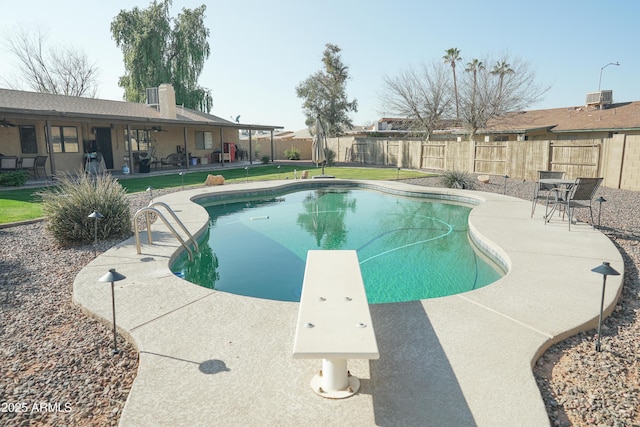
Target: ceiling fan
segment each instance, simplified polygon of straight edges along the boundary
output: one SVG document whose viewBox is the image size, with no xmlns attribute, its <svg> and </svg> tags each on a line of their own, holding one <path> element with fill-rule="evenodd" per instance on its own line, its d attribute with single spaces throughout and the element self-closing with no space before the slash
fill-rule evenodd
<svg viewBox="0 0 640 427">
<path fill-rule="evenodd" d="M 151 129 L 153 132 L 166 132 L 166 131 L 164 128 L 163 130 L 161 126 L 152 126 Z"/>
<path fill-rule="evenodd" d="M 6 119 L 2 119 L 1 121 L 0 119 L 0 127 L 8 128 L 11 127 L 15 127 L 16 125 L 10 122 Z"/>
</svg>

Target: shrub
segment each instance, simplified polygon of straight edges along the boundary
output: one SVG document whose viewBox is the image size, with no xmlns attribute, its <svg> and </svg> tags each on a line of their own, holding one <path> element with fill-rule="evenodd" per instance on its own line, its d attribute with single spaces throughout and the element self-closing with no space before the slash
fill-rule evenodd
<svg viewBox="0 0 640 427">
<path fill-rule="evenodd" d="M 94 177 L 80 172 L 75 175 L 68 173 L 62 173 L 57 176 L 59 182 L 57 186 L 48 188 L 37 193 L 42 199 L 43 211 L 48 220 L 46 228 L 60 245 L 68 245 L 75 242 L 86 243 L 94 241 L 95 220 L 87 217 L 94 211 L 100 212 L 105 217 L 97 221 L 97 238 L 102 239 L 114 237 L 123 237 L 131 234 L 131 216 L 125 190 L 110 174 L 99 175 Z"/>
<path fill-rule="evenodd" d="M 25 171 L 11 171 L 9 172 L 0 174 L 0 186 L 12 186 L 16 187 L 23 186 L 27 181 L 29 174 Z"/>
<path fill-rule="evenodd" d="M 266 155 L 264 156 L 262 156 L 261 160 L 263 164 L 268 164 L 270 160 L 270 157 Z"/>
<path fill-rule="evenodd" d="M 454 171 L 445 171 L 442 176 L 442 184 L 448 188 L 470 189 L 474 189 L 474 182 L 471 175 L 465 172 L 458 171 L 452 170 Z"/>
<path fill-rule="evenodd" d="M 326 150 L 326 155 L 327 165 L 332 166 L 334 165 L 335 161 L 335 153 L 333 150 L 329 149 Z"/>
<path fill-rule="evenodd" d="M 287 159 L 290 160 L 300 160 L 300 151 L 299 149 L 295 147 L 291 147 L 290 149 L 285 150 L 284 154 Z"/>
</svg>

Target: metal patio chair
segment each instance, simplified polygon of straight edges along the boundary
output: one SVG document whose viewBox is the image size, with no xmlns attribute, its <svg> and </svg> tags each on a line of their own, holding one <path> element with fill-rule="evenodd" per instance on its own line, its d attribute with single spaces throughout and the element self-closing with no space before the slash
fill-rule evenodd
<svg viewBox="0 0 640 427">
<path fill-rule="evenodd" d="M 566 173 L 562 171 L 538 171 L 538 179 L 535 183 L 533 196 L 532 203 L 531 218 L 533 218 L 535 210 L 536 209 L 538 200 L 546 200 L 549 193 L 552 190 L 557 187 L 555 185 L 542 183 L 540 181 L 544 179 L 563 179 Z"/>
<path fill-rule="evenodd" d="M 574 185 L 569 188 L 557 188 L 550 191 L 547 197 L 545 216 L 545 224 L 550 221 L 552 215 L 555 209 L 559 209 L 563 211 L 563 219 L 565 211 L 568 216 L 569 230 L 574 219 L 574 209 L 585 208 L 589 209 L 592 227 L 595 228 L 593 217 L 592 201 L 599 187 L 604 178 L 582 178 L 578 177 Z M 553 204 L 549 212 L 550 201 Z"/>
</svg>

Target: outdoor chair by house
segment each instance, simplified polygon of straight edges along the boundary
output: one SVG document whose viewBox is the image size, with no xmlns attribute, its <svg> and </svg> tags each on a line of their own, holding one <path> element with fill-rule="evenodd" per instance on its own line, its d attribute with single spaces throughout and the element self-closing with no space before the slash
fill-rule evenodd
<svg viewBox="0 0 640 427">
<path fill-rule="evenodd" d="M 0 172 L 18 171 L 18 157 L 14 156 L 4 156 L 0 157 Z"/>
<path fill-rule="evenodd" d="M 23 170 L 27 171 L 27 172 L 35 177 L 35 165 L 36 157 L 22 157 L 20 163 L 20 169 Z"/>
<path fill-rule="evenodd" d="M 550 191 L 547 200 L 545 212 L 545 224 L 550 221 L 552 215 L 555 210 L 559 209 L 563 211 L 563 220 L 565 211 L 568 216 L 569 230 L 574 219 L 574 210 L 581 208 L 588 208 L 590 213 L 591 225 L 595 228 L 593 217 L 592 201 L 603 179 L 604 178 L 577 178 L 574 185 L 569 188 L 556 188 Z M 550 210 L 550 204 L 552 205 Z"/>
<path fill-rule="evenodd" d="M 541 183 L 541 180 L 548 179 L 563 179 L 566 172 L 560 171 L 538 171 L 538 179 L 535 183 L 533 196 L 532 201 L 532 205 L 531 218 L 533 218 L 535 210 L 537 206 L 539 200 L 546 200 L 548 195 L 551 190 L 557 187 L 557 186 L 553 184 L 549 184 Z"/>
<path fill-rule="evenodd" d="M 182 153 L 173 153 L 171 154 L 170 154 L 166 157 L 161 159 L 160 161 L 161 167 L 168 166 L 173 166 L 177 167 L 185 165 L 186 161 L 186 156 Z"/>
<path fill-rule="evenodd" d="M 48 156 L 42 156 L 37 156 L 35 160 L 34 170 L 35 178 L 39 178 L 41 171 L 47 181 L 48 180 L 48 176 L 46 172 L 46 163 Z"/>
</svg>

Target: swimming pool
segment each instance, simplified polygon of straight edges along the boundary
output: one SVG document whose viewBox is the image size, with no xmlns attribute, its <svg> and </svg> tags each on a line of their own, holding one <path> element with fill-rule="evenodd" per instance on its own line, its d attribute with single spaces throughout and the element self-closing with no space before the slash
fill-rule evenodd
<svg viewBox="0 0 640 427">
<path fill-rule="evenodd" d="M 470 243 L 468 237 L 468 216 L 471 208 L 465 205 L 356 188 L 323 187 L 273 195 L 240 199 L 221 199 L 204 205 L 210 216 L 209 233 L 192 263 L 183 255 L 172 266 L 172 271 L 189 281 L 210 288 L 246 296 L 287 301 L 299 301 L 307 251 L 313 249 L 353 249 L 357 251 L 369 303 L 410 301 L 456 294 L 485 286 L 502 277 L 503 272 L 479 254 Z"/>
</svg>

